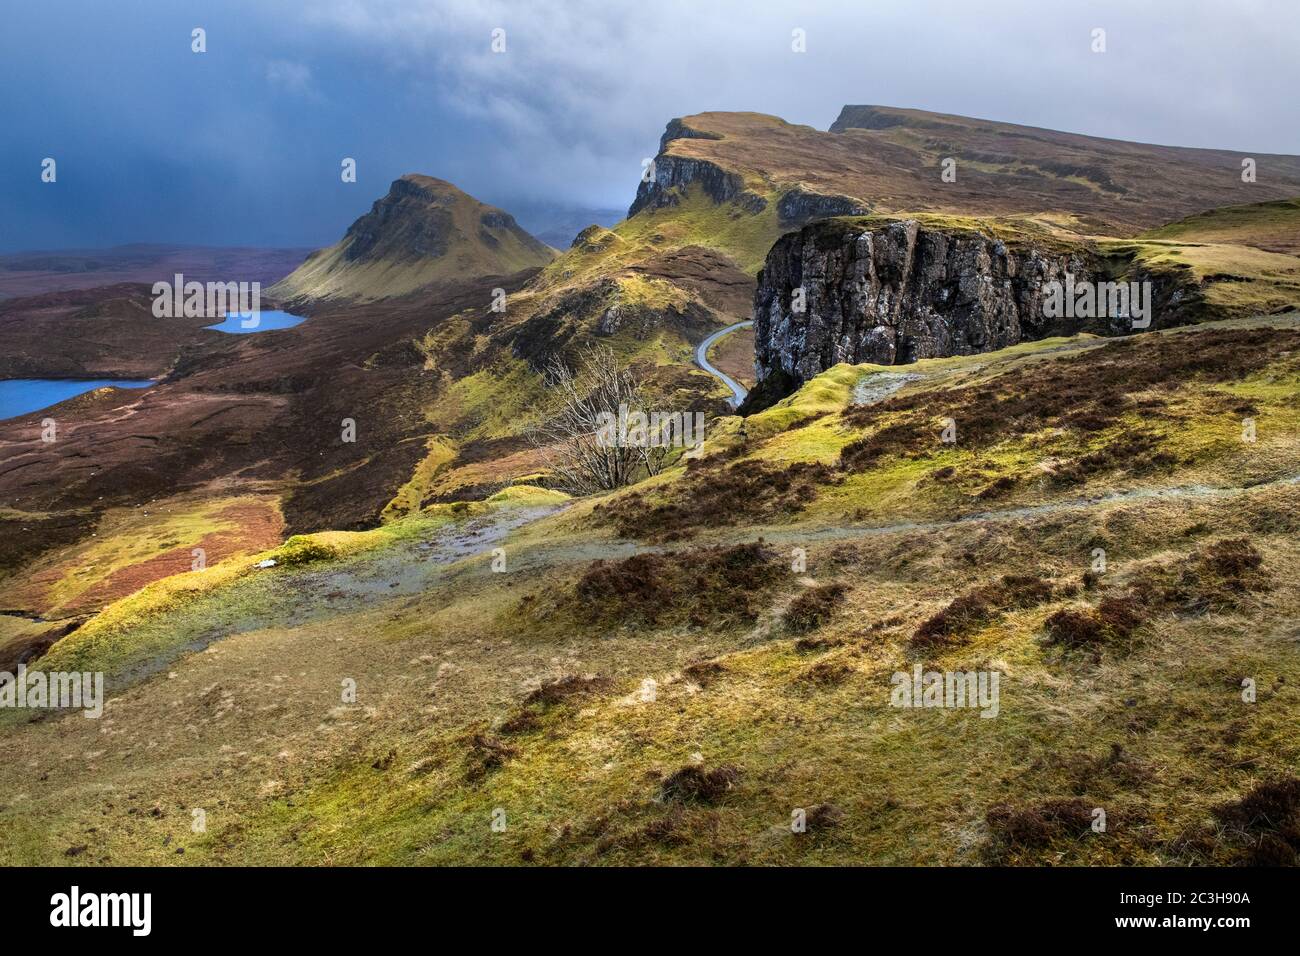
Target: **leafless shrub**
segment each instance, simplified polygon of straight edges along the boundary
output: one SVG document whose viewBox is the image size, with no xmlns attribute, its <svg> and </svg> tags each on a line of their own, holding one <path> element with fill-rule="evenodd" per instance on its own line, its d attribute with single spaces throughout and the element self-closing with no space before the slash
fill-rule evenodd
<svg viewBox="0 0 1300 956">
<path fill-rule="evenodd" d="M 548 360 L 545 371 L 546 385 L 554 399 L 554 406 L 528 436 L 533 444 L 539 448 L 560 485 L 572 493 L 586 494 L 623 487 L 646 475 L 658 474 L 664 466 L 670 449 L 653 434 L 644 442 L 608 441 L 602 432 L 611 420 L 637 412 L 650 418 L 644 385 L 628 367 L 621 367 L 613 350 L 603 346 L 589 346 L 582 351 L 576 370 L 557 355 Z"/>
</svg>

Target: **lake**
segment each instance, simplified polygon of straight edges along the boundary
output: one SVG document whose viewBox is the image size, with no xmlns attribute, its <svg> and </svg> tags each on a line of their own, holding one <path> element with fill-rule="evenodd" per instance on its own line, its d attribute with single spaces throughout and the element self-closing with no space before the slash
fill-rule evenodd
<svg viewBox="0 0 1300 956">
<path fill-rule="evenodd" d="M 225 321 L 205 328 L 232 334 L 247 334 L 277 329 L 290 328 L 305 321 L 305 317 L 297 316 L 278 310 L 262 310 L 259 315 L 256 327 L 244 327 L 245 320 L 237 313 L 227 313 Z"/>
<path fill-rule="evenodd" d="M 115 386 L 125 388 L 144 388 L 155 384 L 150 380 L 41 380 L 14 379 L 10 380 L 0 380 L 0 419 L 7 419 L 49 407 L 74 396 L 105 386 Z"/>
</svg>

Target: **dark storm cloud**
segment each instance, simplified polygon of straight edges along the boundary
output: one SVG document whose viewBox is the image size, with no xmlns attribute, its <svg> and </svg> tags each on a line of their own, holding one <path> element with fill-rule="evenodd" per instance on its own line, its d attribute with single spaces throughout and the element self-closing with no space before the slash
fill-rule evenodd
<svg viewBox="0 0 1300 956">
<path fill-rule="evenodd" d="M 625 207 L 665 122 L 673 116 L 716 109 L 761 111 L 824 128 L 846 102 L 910 106 L 1149 142 L 1300 153 L 1297 103 L 1300 8 L 1292 2 L 955 2 L 529 2 L 525 3 L 333 0 L 178 4 L 161 0 L 116 4 L 87 0 L 8 8 L 0 35 L 0 75 L 5 101 L 0 147 L 0 247 L 6 250 L 146 241 L 313 245 L 329 242 L 400 174 L 416 170 L 447 178 L 484 199 Z M 359 183 L 341 183 L 338 164 L 348 156 L 358 159 Z M 56 185 L 40 183 L 40 161 L 50 155 L 59 161 Z M 208 53 L 191 53 L 190 30 L 206 28 Z M 1091 30 L 1106 29 L 1107 53 L 1091 52 Z M 791 32 L 806 31 L 807 53 L 791 52 Z M 491 52 L 495 28 L 505 29 L 506 53 Z"/>
</svg>

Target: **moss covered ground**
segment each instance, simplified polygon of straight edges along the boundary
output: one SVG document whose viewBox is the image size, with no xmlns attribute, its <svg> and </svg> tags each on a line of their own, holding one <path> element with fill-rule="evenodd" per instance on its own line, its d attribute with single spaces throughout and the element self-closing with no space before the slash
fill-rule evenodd
<svg viewBox="0 0 1300 956">
<path fill-rule="evenodd" d="M 877 368 L 838 366 L 761 415 L 719 422 L 701 458 L 619 494 L 570 502 L 539 488 L 513 487 L 486 504 L 433 506 L 368 532 L 295 537 L 277 549 L 164 580 L 113 605 L 56 646 L 41 666 L 105 670 L 117 680 L 101 721 L 60 714 L 0 727 L 15 758 L 0 768 L 0 859 L 24 863 L 917 864 L 1190 864 L 1243 862 L 1294 851 L 1286 836 L 1242 816 L 1298 772 L 1297 507 L 1300 503 L 1297 320 L 1284 317 L 1142 336 L 1121 345 L 1085 337 L 915 365 L 916 377 L 869 406 L 851 404 Z M 1000 674 L 999 712 L 891 707 L 893 676 L 915 668 Z M 1097 382 L 1059 416 L 1003 403 L 1022 384 Z M 956 444 L 925 438 L 954 398 L 961 401 Z M 1145 451 L 1106 456 L 1076 475 L 1067 466 L 1140 436 Z M 716 491 L 707 520 L 693 520 L 692 487 Z M 732 466 L 755 481 L 740 499 L 727 497 Z M 669 503 L 678 536 L 660 536 L 655 508 Z M 985 407 L 1019 415 L 987 429 L 978 422 Z M 1170 455 L 1163 467 L 1132 467 L 1158 451 Z M 1254 441 L 1243 440 L 1242 419 L 1255 419 Z"/>
</svg>

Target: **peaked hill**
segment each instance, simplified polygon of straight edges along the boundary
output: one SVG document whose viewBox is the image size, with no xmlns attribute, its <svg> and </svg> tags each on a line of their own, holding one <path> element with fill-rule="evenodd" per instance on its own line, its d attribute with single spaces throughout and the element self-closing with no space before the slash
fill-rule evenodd
<svg viewBox="0 0 1300 956">
<path fill-rule="evenodd" d="M 299 268 L 269 290 L 272 295 L 285 301 L 324 300 L 371 301 L 405 295 L 427 286 L 482 277 L 510 275 L 548 263 L 556 252 L 520 228 L 510 214 L 478 201 L 446 181 L 412 173 L 393 182 L 387 195 L 375 202 L 370 212 L 356 220 L 337 244 L 313 253 Z"/>
</svg>

